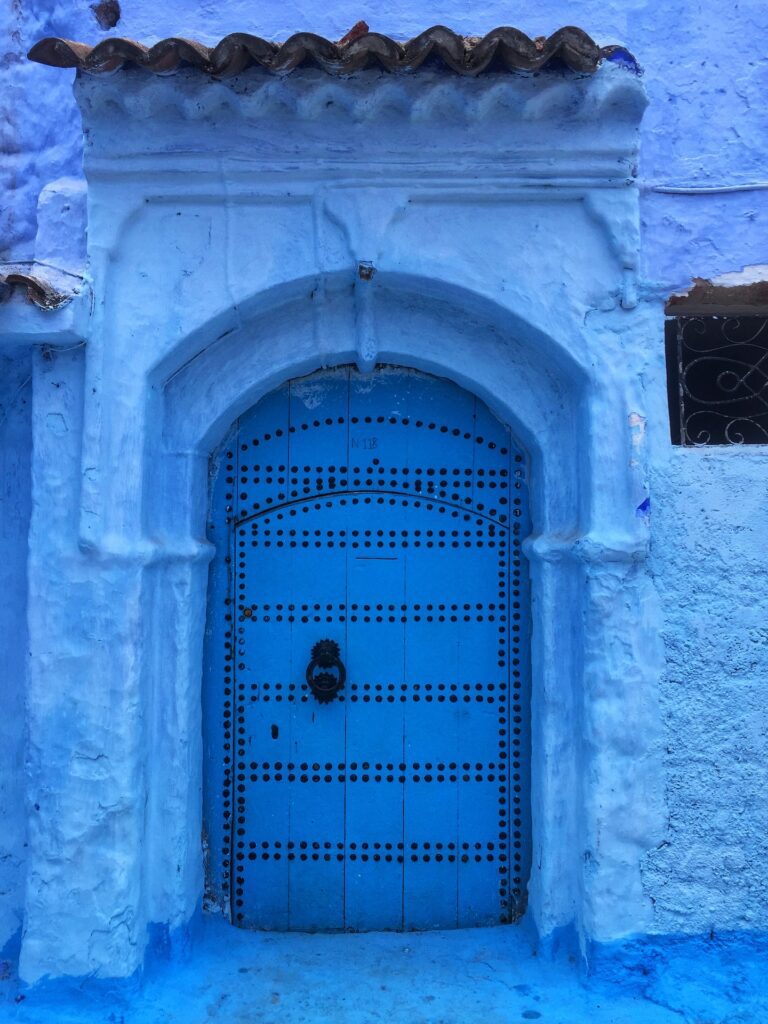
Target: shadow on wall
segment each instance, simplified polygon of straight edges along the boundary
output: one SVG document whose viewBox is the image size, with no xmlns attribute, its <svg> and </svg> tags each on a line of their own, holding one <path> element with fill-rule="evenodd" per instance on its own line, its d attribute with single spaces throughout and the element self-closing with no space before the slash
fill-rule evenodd
<svg viewBox="0 0 768 1024">
<path fill-rule="evenodd" d="M 25 705 L 28 658 L 27 605 L 27 565 L 28 535 L 31 511 L 32 375 L 31 355 L 28 350 L 0 355 L 0 603 L 0 664 L 2 668 L 2 713 L 0 717 L 0 914 L 0 956 L 14 962 L 17 958 L 23 912 L 26 874 L 26 846 Z"/>
</svg>

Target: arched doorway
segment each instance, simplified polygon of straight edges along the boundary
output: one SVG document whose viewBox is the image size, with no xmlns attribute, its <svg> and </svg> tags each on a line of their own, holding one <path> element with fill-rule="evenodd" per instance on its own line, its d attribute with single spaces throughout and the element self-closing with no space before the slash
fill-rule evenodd
<svg viewBox="0 0 768 1024">
<path fill-rule="evenodd" d="M 346 365 L 288 382 L 240 417 L 214 460 L 208 537 L 217 545 L 210 586 L 204 704 L 206 820 L 209 855 L 209 890 L 240 926 L 280 930 L 413 929 L 485 925 L 517 919 L 524 910 L 530 858 L 529 723 L 529 590 L 520 544 L 529 531 L 525 459 L 508 430 L 476 396 L 445 380 L 400 367 L 381 367 L 366 376 Z"/>
</svg>

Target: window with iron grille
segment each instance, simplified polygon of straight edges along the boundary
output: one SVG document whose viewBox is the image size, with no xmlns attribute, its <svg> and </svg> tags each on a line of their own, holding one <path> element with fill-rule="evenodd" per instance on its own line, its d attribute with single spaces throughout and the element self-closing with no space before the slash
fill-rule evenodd
<svg viewBox="0 0 768 1024">
<path fill-rule="evenodd" d="M 668 394 L 672 444 L 688 446 L 750 444 L 768 444 L 768 312 L 761 315 L 735 315 L 731 312 L 698 314 L 682 313 L 667 319 L 665 330 Z"/>
</svg>

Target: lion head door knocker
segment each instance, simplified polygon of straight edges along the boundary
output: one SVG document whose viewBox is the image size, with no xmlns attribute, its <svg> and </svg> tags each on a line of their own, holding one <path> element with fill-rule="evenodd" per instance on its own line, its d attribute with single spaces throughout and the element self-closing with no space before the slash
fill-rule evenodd
<svg viewBox="0 0 768 1024">
<path fill-rule="evenodd" d="M 312 693 L 320 703 L 332 702 L 344 685 L 346 676 L 346 670 L 340 658 L 340 649 L 338 644 L 332 640 L 325 639 L 318 642 L 312 647 L 311 658 L 306 671 L 306 681 Z M 333 673 L 330 669 L 335 669 L 337 674 Z M 316 668 L 323 671 L 316 672 Z"/>
</svg>

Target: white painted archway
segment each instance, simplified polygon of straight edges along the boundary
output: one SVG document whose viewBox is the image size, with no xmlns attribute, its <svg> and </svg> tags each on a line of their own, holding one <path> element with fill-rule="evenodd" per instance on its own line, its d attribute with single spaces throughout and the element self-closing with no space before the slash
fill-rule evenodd
<svg viewBox="0 0 768 1024">
<path fill-rule="evenodd" d="M 370 303 L 378 360 L 422 369 L 453 380 L 482 397 L 523 439 L 531 457 L 534 535 L 528 546 L 533 578 L 533 776 L 534 860 L 529 907 L 542 934 L 571 923 L 590 934 L 595 901 L 611 901 L 611 918 L 642 902 L 638 861 L 644 847 L 642 795 L 651 781 L 638 764 L 651 768 L 641 748 L 655 737 L 653 718 L 652 672 L 632 655 L 646 648 L 648 582 L 644 577 L 644 527 L 634 514 L 624 418 L 625 396 L 615 391 L 595 408 L 586 399 L 591 383 L 582 369 L 523 322 L 475 296 L 450 293 L 430 280 L 391 282 L 381 274 Z M 305 282 L 288 284 L 283 295 L 271 295 L 240 329 L 208 347 L 168 376 L 162 392 L 162 458 L 147 459 L 150 479 L 144 493 L 165 497 L 146 508 L 151 535 L 162 537 L 163 550 L 182 550 L 203 535 L 208 453 L 232 420 L 280 382 L 321 367 L 355 360 L 358 348 L 355 292 L 372 284 L 343 276 L 322 281 L 323 305 L 308 297 Z M 185 573 L 185 613 L 170 609 L 158 619 L 190 623 L 183 647 L 196 655 L 181 661 L 177 692 L 189 695 L 190 744 L 198 734 L 197 701 L 200 624 L 205 612 L 205 552 L 190 567 L 178 563 L 168 572 Z M 170 772 L 150 800 L 169 826 L 166 809 L 191 805 L 182 790 L 194 782 Z M 615 859 L 603 877 L 583 852 L 600 845 L 602 859 L 613 846 Z M 325 319 L 324 333 L 339 340 L 335 352 L 317 349 L 316 317 Z M 199 892 L 199 866 L 191 857 L 196 889 L 178 894 L 190 913 Z M 610 805 L 618 770 L 622 775 L 622 808 Z M 626 862 L 626 841 L 638 843 L 637 865 Z M 605 431 L 591 432 L 588 409 L 600 416 Z M 185 816 L 179 814 L 178 833 L 197 835 Z M 605 652 L 625 650 L 609 674 Z M 638 787 L 637 802 L 625 803 L 628 790 Z M 146 646 L 159 650 L 164 638 L 156 635 Z M 161 660 L 171 665 L 174 652 L 168 648 Z M 612 452 L 604 441 L 611 435 L 617 439 Z M 158 860 L 148 870 L 162 870 Z"/>
<path fill-rule="evenodd" d="M 30 538 L 30 855 L 21 972 L 26 981 L 63 975 L 127 976 L 139 969 L 153 934 L 163 945 L 193 921 L 202 897 L 200 692 L 209 549 L 204 537 L 209 455 L 235 418 L 283 381 L 332 364 L 386 361 L 446 377 L 481 397 L 530 452 L 534 535 L 528 544 L 533 586 L 533 869 L 528 906 L 542 936 L 572 924 L 586 941 L 650 930 L 650 905 L 641 888 L 640 861 L 660 826 L 656 687 L 662 668 L 656 598 L 646 565 L 648 524 L 635 513 L 645 494 L 641 372 L 648 314 L 633 305 L 638 213 L 629 175 L 644 96 L 637 82 L 619 68 L 604 68 L 592 80 L 443 83 L 432 76 L 398 81 L 395 108 L 389 83 L 369 74 L 332 87 L 313 71 L 270 86 L 256 79 L 241 92 L 180 74 L 172 82 L 134 78 L 78 84 L 89 128 L 89 252 L 97 301 L 82 313 L 83 348 L 38 354 L 34 374 L 34 508 Z M 460 140 L 444 116 L 446 98 L 465 111 Z M 205 142 L 210 123 L 217 125 L 216 145 Z M 219 149 L 227 127 L 227 164 Z"/>
</svg>

